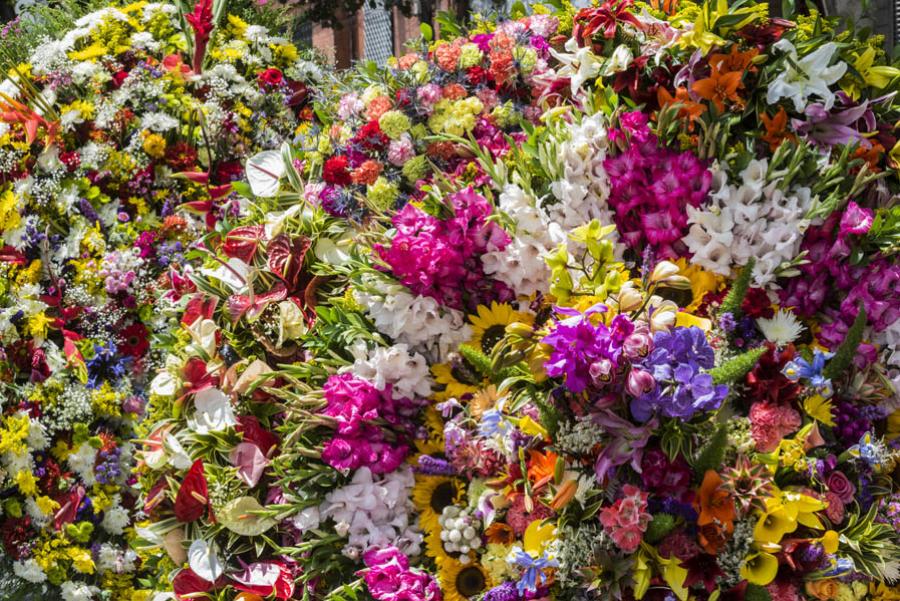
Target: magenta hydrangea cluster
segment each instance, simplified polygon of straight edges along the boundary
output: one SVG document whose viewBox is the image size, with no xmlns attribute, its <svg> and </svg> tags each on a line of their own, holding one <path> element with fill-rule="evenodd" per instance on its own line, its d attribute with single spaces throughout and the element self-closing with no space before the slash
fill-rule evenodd
<svg viewBox="0 0 900 601">
<path fill-rule="evenodd" d="M 637 110 L 620 116 L 620 129 L 610 131 L 610 138 L 620 146 L 621 152 L 604 160 L 604 167 L 610 178 L 611 190 L 608 203 L 615 212 L 614 219 L 619 232 L 629 247 L 637 249 L 651 247 L 660 258 L 679 257 L 678 247 L 687 230 L 687 217 L 686 206 L 698 207 L 706 201 L 713 176 L 706 164 L 690 151 L 679 152 L 660 145 L 658 139 L 649 128 L 647 115 Z"/>
<path fill-rule="evenodd" d="M 411 203 L 407 205 L 393 217 L 392 221 L 397 233 L 389 247 L 379 246 L 377 250 L 394 275 L 415 294 L 434 298 L 444 305 L 457 309 L 473 309 L 482 304 L 489 304 L 493 300 L 507 300 L 510 294 L 506 287 L 485 275 L 480 258 L 485 252 L 505 249 L 511 238 L 496 224 L 487 220 L 493 210 L 489 202 L 470 187 L 447 197 L 453 213 L 445 218 L 431 215 Z"/>
<path fill-rule="evenodd" d="M 323 388 L 327 404 L 321 413 L 334 419 L 336 424 L 334 435 L 325 445 L 322 455 L 324 461 L 336 469 L 348 471 L 367 466 L 375 474 L 389 473 L 397 469 L 408 455 L 409 446 L 404 442 L 414 430 L 412 419 L 419 407 L 407 398 L 394 399 L 389 390 L 380 391 L 368 381 L 356 377 L 348 372 L 330 376 Z M 385 428 L 390 428 L 392 436 L 387 436 Z"/>
<path fill-rule="evenodd" d="M 432 576 L 423 570 L 411 569 L 408 557 L 395 547 L 380 548 L 373 547 L 362 556 L 367 569 L 361 571 L 369 592 L 376 601 L 442 601 L 442 595 L 439 586 Z"/>
</svg>

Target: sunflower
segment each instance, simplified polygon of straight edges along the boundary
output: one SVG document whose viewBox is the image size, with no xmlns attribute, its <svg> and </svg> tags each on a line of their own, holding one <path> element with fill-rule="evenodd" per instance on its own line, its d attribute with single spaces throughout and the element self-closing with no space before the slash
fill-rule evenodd
<svg viewBox="0 0 900 601">
<path fill-rule="evenodd" d="M 451 398 L 463 399 L 474 395 L 485 382 L 474 374 L 472 369 L 467 367 L 463 359 L 460 357 L 453 360 L 459 364 L 457 366 L 450 362 L 441 364 L 433 365 L 431 369 L 435 382 L 444 388 L 434 393 L 433 398 L 440 402 L 445 401 Z"/>
<path fill-rule="evenodd" d="M 477 315 L 469 315 L 469 320 L 473 327 L 473 335 L 469 344 L 480 350 L 485 354 L 490 355 L 494 347 L 505 335 L 506 327 L 512 323 L 521 322 L 529 325 L 533 324 L 533 316 L 528 313 L 517 311 L 509 304 L 492 302 L 490 307 L 480 304 L 477 308 Z"/>
<path fill-rule="evenodd" d="M 694 264 L 689 265 L 686 259 L 682 257 L 675 262 L 679 269 L 679 275 L 686 277 L 690 280 L 690 290 L 691 294 L 690 303 L 683 307 L 686 312 L 694 312 L 701 308 L 705 303 L 706 296 L 710 293 L 718 293 L 725 287 L 725 278 L 717 274 L 705 270 L 698 265 Z"/>
<path fill-rule="evenodd" d="M 479 562 L 475 561 L 464 564 L 457 560 L 451 558 L 439 565 L 438 577 L 441 585 L 444 601 L 466 601 L 481 595 L 491 587 L 489 576 Z"/>
<path fill-rule="evenodd" d="M 434 406 L 428 406 L 422 414 L 423 418 L 423 423 L 427 436 L 425 439 L 418 439 L 414 442 L 419 453 L 431 455 L 443 453 L 445 448 L 443 430 L 443 421 L 439 413 Z"/>
<path fill-rule="evenodd" d="M 426 532 L 426 537 L 434 533 L 440 533 L 440 527 L 438 520 L 444 508 L 450 505 L 461 502 L 465 494 L 464 482 L 459 479 L 446 476 L 415 474 L 415 484 L 412 491 L 412 500 L 418 512 L 420 528 Z"/>
</svg>

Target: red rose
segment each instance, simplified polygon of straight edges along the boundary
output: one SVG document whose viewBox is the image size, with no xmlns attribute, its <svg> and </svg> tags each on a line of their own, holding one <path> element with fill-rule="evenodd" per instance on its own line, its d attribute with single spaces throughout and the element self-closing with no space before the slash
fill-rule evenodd
<svg viewBox="0 0 900 601">
<path fill-rule="evenodd" d="M 335 156 L 328 159 L 324 164 L 322 177 L 325 182 L 333 185 L 346 186 L 351 183 L 351 177 L 348 168 L 348 160 L 346 156 Z"/>
<path fill-rule="evenodd" d="M 258 83 L 261 88 L 280 86 L 283 80 L 283 74 L 278 68 L 268 68 L 258 73 Z"/>
</svg>

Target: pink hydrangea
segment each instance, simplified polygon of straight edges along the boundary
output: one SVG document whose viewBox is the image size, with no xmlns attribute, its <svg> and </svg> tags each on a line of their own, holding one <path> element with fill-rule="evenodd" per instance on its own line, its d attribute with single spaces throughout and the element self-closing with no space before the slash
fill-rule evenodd
<svg viewBox="0 0 900 601">
<path fill-rule="evenodd" d="M 647 510 L 647 493 L 632 485 L 624 485 L 623 490 L 625 496 L 616 501 L 612 506 L 604 508 L 600 514 L 600 520 L 605 530 L 622 551 L 629 553 L 636 551 L 641 542 L 643 534 L 646 530 L 652 518 L 651 514 Z"/>
<path fill-rule="evenodd" d="M 409 203 L 395 215 L 392 221 L 397 233 L 389 247 L 379 246 L 375 249 L 396 277 L 415 294 L 434 298 L 444 305 L 457 309 L 474 308 L 481 304 L 488 304 L 493 300 L 504 300 L 510 296 L 505 286 L 485 276 L 480 258 L 486 252 L 504 249 L 510 241 L 509 236 L 497 224 L 487 221 L 492 212 L 491 204 L 471 187 L 451 195 L 447 199 L 451 213 L 447 218 L 434 216 Z"/>
<path fill-rule="evenodd" d="M 751 425 L 751 435 L 759 452 L 772 452 L 784 437 L 797 431 L 801 425 L 801 415 L 789 405 L 775 404 L 764 401 L 755 403 L 750 407 L 749 417 Z"/>
</svg>

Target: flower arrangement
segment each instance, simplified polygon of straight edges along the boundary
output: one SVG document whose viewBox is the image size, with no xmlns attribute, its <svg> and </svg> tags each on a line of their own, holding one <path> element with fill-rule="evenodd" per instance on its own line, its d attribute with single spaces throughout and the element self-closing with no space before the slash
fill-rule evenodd
<svg viewBox="0 0 900 601">
<path fill-rule="evenodd" d="M 133 457 L 135 552 L 144 572 L 143 590 L 165 598 L 479 601 L 630 599 L 879 601 L 895 599 L 900 571 L 897 469 L 900 458 L 897 242 L 898 111 L 894 104 L 900 70 L 886 58 L 876 37 L 863 40 L 821 15 L 771 18 L 764 3 L 606 0 L 584 9 L 534 4 L 498 21 L 475 16 L 467 28 L 443 18 L 441 40 L 428 31 L 382 70 L 366 64 L 326 85 L 314 108 L 322 127 L 279 145 L 262 142 L 243 164 L 247 184 L 232 183 L 221 202 L 212 173 L 186 178 L 209 195 L 187 205 L 204 218 L 191 229 L 192 247 L 154 287 L 155 376 L 145 385 L 105 342 L 83 353 L 86 389 L 128 379 L 146 398 Z M 210 70 L 194 52 L 230 56 L 207 25 L 216 8 L 200 3 L 186 19 L 191 28 L 190 71 Z M 133 287 L 127 275 L 104 272 L 104 286 Z M 277 74 L 263 69 L 254 85 L 282 85 Z M 106 479 L 110 454 L 96 455 Z"/>
<path fill-rule="evenodd" d="M 164 359 L 151 343 L 154 336 L 165 337 L 171 326 L 153 311 L 160 290 L 167 291 L 173 271 L 187 264 L 192 239 L 237 208 L 230 186 L 243 177 L 244 156 L 277 146 L 310 118 L 304 111 L 307 86 L 319 69 L 286 40 L 228 14 L 212 15 L 212 4 L 199 4 L 183 25 L 177 5 L 142 2 L 85 14 L 62 39 L 46 40 L 34 49 L 27 64 L 3 64 L 9 75 L 0 85 L 0 189 L 3 279 L 0 288 L 0 379 L 3 397 L 0 438 L 4 573 L 9 575 L 3 594 L 45 593 L 68 601 L 100 598 L 131 599 L 141 560 L 128 544 L 140 508 L 133 470 L 135 426 L 145 414 L 149 383 Z"/>
</svg>

